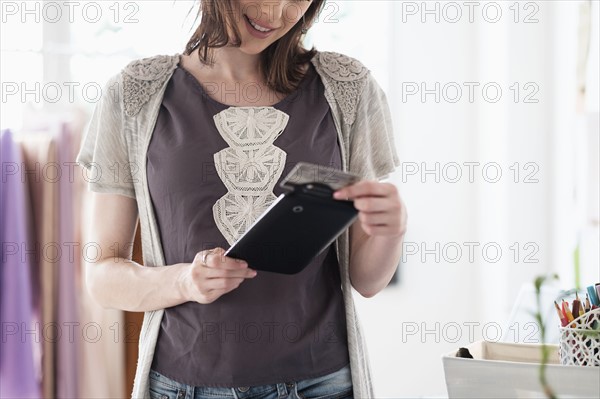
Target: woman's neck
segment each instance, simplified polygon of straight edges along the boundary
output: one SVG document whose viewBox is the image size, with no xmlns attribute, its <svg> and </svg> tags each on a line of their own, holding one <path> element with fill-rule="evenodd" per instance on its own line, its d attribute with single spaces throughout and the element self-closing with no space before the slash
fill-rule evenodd
<svg viewBox="0 0 600 399">
<path fill-rule="evenodd" d="M 233 81 L 246 81 L 258 79 L 260 72 L 260 55 L 247 54 L 234 47 L 223 47 L 214 49 L 214 57 L 215 63 L 212 72 L 216 72 L 226 80 Z"/>
<path fill-rule="evenodd" d="M 233 106 L 270 106 L 278 102 L 286 96 L 282 93 L 275 93 L 263 82 L 264 78 L 260 75 L 259 64 L 260 60 L 259 55 L 248 55 L 234 48 L 219 48 L 214 50 L 215 63 L 212 67 L 201 63 L 198 58 L 198 48 L 187 55 L 181 55 L 181 66 L 197 79 L 200 84 L 206 87 L 210 85 L 210 97 L 221 103 Z M 228 89 L 235 88 L 239 91 L 241 87 L 246 88 L 251 91 L 246 93 L 241 91 L 232 94 Z M 258 90 L 257 94 L 251 90 Z M 246 95 L 253 98 L 248 99 Z"/>
</svg>

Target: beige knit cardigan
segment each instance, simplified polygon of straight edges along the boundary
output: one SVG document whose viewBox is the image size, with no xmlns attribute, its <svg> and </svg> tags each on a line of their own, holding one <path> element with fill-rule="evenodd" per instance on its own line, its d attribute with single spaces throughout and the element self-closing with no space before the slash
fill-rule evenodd
<svg viewBox="0 0 600 399">
<path fill-rule="evenodd" d="M 165 265 L 156 218 L 150 200 L 146 170 L 146 156 L 149 143 L 168 81 L 179 64 L 181 54 L 148 57 L 132 61 L 107 81 L 85 133 L 81 148 L 76 160 L 85 169 L 89 191 L 121 194 L 136 199 L 140 218 L 143 264 L 148 267 Z M 357 60 L 341 54 L 329 52 L 318 52 L 312 61 L 325 87 L 325 95 L 331 109 L 340 143 L 343 169 L 358 174 L 366 179 L 380 180 L 386 178 L 399 165 L 386 96 L 367 68 Z M 373 398 L 372 377 L 363 333 L 354 304 L 348 270 L 349 260 L 349 228 L 335 242 L 340 268 L 347 323 L 348 343 L 354 398 Z M 145 312 L 139 343 L 139 355 L 132 398 L 149 398 L 149 374 L 164 309 Z"/>
</svg>

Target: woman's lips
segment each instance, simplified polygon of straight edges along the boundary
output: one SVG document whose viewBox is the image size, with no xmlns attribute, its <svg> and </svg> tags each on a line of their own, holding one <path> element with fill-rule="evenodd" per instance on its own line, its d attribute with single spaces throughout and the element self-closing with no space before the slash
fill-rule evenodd
<svg viewBox="0 0 600 399">
<path fill-rule="evenodd" d="M 248 32 L 255 37 L 263 39 L 266 38 L 272 34 L 275 30 L 276 29 L 272 29 L 268 31 L 264 32 L 258 30 L 254 28 L 250 22 L 248 17 L 244 14 L 244 19 Z M 257 25 L 263 27 L 263 26 L 257 23 Z M 270 27 L 266 27 L 264 28 L 268 28 Z"/>
</svg>

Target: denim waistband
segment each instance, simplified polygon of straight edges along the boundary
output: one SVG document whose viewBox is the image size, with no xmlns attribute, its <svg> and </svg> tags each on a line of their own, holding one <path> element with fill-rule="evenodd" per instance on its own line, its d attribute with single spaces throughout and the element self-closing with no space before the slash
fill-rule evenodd
<svg viewBox="0 0 600 399">
<path fill-rule="evenodd" d="M 352 386 L 350 366 L 346 365 L 340 369 L 324 376 L 303 380 L 256 386 L 224 387 L 203 387 L 192 386 L 175 381 L 161 374 L 154 370 L 150 370 L 150 394 L 153 399 L 198 399 L 211 398 L 254 399 L 263 398 L 267 399 L 316 397 L 323 398 L 341 398 L 352 397 Z"/>
</svg>

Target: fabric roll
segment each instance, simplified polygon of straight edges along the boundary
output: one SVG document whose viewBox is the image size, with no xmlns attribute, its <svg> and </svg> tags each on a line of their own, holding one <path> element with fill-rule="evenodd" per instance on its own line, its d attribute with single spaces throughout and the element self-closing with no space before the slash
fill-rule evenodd
<svg viewBox="0 0 600 399">
<path fill-rule="evenodd" d="M 63 332 L 61 338 L 57 341 L 56 354 L 56 398 L 74 398 L 79 397 L 78 391 L 79 373 L 79 348 L 81 341 L 81 326 L 79 318 L 77 284 L 78 279 L 81 248 L 75 237 L 74 212 L 76 186 L 72 172 L 76 169 L 70 164 L 74 158 L 71 129 L 67 123 L 61 123 L 56 133 L 57 153 L 60 175 L 58 182 L 59 196 L 59 231 L 61 255 L 58 262 L 57 291 L 57 310 L 56 319 Z"/>
<path fill-rule="evenodd" d="M 41 385 L 39 379 L 39 368 L 36 368 L 36 353 L 40 354 L 37 347 L 40 338 L 37 317 L 33 308 L 31 271 L 33 256 L 25 252 L 33 247 L 30 231 L 31 221 L 28 187 L 22 179 L 21 168 L 23 160 L 21 148 L 14 140 L 10 129 L 1 133 L 1 142 L 0 163 L 2 167 L 2 180 L 0 194 L 0 242 L 2 246 L 2 254 L 0 274 L 0 324 L 2 328 L 2 348 L 0 352 L 0 398 L 33 398 L 41 396 Z"/>
<path fill-rule="evenodd" d="M 25 181 L 28 185 L 32 207 L 34 240 L 37 265 L 34 269 L 33 277 L 35 286 L 39 286 L 38 296 L 34 302 L 39 308 L 41 319 L 40 329 L 41 333 L 42 372 L 43 396 L 47 398 L 55 398 L 56 390 L 55 384 L 56 378 L 55 370 L 56 360 L 56 342 L 61 339 L 62 331 L 61 326 L 57 322 L 57 278 L 58 264 L 57 259 L 60 246 L 58 231 L 58 185 L 55 178 L 57 164 L 55 140 L 47 131 L 29 131 L 20 133 L 20 140 L 24 154 L 23 175 Z"/>
</svg>

